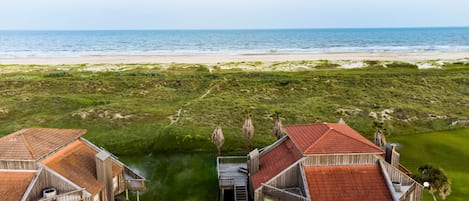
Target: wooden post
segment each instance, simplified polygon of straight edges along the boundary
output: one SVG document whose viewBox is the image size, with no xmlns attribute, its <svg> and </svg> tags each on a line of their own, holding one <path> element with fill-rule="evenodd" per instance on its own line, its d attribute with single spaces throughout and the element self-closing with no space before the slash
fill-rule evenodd
<svg viewBox="0 0 469 201">
<path fill-rule="evenodd" d="M 219 200 L 224 201 L 224 188 L 222 188 L 221 191 L 221 199 Z"/>
<path fill-rule="evenodd" d="M 125 200 L 128 201 L 129 201 L 128 189 L 126 187 L 125 192 L 126 193 Z"/>
<path fill-rule="evenodd" d="M 137 201 L 141 201 L 139 199 L 139 191 L 137 189 Z"/>
</svg>

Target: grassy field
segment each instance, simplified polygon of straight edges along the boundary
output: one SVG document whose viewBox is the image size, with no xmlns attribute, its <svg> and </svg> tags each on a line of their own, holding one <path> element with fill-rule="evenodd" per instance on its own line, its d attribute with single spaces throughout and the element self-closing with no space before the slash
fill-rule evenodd
<svg viewBox="0 0 469 201">
<path fill-rule="evenodd" d="M 469 129 L 458 129 L 456 130 L 444 131 L 412 135 L 402 136 L 396 136 L 387 140 L 391 142 L 396 142 L 400 144 L 399 151 L 401 155 L 401 162 L 413 172 L 417 171 L 418 167 L 424 164 L 431 164 L 437 167 L 442 167 L 447 173 L 452 183 L 452 194 L 446 199 L 450 201 L 466 201 L 469 197 Z M 424 192 L 425 200 L 432 201 L 431 195 L 427 192 Z"/>
<path fill-rule="evenodd" d="M 198 64 L 150 64 L 31 66 L 6 65 L 0 66 L 0 136 L 27 127 L 88 128 L 87 139 L 119 155 L 140 154 L 155 152 L 215 152 L 215 148 L 208 139 L 216 125 L 222 125 L 226 140 L 222 152 L 247 152 L 241 128 L 246 110 L 252 114 L 255 131 L 253 146 L 262 147 L 273 142 L 272 127 L 274 122 L 271 115 L 280 111 L 285 124 L 295 124 L 317 122 L 335 122 L 342 117 L 349 125 L 370 138 L 374 131 L 374 122 L 382 122 L 388 136 L 398 136 L 453 128 L 452 121 L 467 119 L 469 112 L 469 65 L 464 63 L 447 65 L 440 69 L 417 69 L 415 65 L 403 63 L 392 63 L 384 67 L 378 62 L 368 61 L 370 67 L 358 69 L 340 69 L 328 62 L 322 61 L 307 68 L 293 72 L 281 71 L 262 71 L 262 62 L 234 63 L 207 66 Z M 283 62 L 271 64 L 270 68 L 286 69 L 296 65 L 307 66 L 312 62 Z M 237 66 L 252 66 L 256 70 L 240 70 Z M 230 65 L 232 69 L 222 69 L 224 65 Z"/>
</svg>

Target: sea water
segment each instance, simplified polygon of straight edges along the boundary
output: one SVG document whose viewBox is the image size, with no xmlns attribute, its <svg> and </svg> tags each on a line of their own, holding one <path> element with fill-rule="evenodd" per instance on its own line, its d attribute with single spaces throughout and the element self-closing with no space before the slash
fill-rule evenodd
<svg viewBox="0 0 469 201">
<path fill-rule="evenodd" d="M 256 54 L 291 54 L 324 53 L 369 52 L 422 52 L 429 51 L 438 52 L 469 51 L 469 27 L 462 28 L 393 28 L 371 29 L 283 29 L 261 30 L 119 30 L 97 31 L 0 31 L 0 58 L 43 57 L 68 57 L 98 55 L 233 55 Z"/>
</svg>

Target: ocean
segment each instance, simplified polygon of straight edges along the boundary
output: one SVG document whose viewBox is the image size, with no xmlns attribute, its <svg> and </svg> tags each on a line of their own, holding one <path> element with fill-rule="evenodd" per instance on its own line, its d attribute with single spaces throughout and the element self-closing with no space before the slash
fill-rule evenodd
<svg viewBox="0 0 469 201">
<path fill-rule="evenodd" d="M 131 30 L 89 31 L 0 31 L 0 58 L 49 57 L 70 57 L 100 55 L 235 55 L 258 54 L 292 54 L 325 53 L 370 52 L 418 52 L 433 51 L 438 52 L 469 51 L 469 27 L 464 28 L 393 28 L 371 29 L 296 29 L 262 30 Z"/>
</svg>

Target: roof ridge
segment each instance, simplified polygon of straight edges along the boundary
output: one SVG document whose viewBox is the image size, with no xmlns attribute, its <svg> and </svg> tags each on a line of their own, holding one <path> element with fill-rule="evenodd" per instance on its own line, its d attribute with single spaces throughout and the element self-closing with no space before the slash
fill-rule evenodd
<svg viewBox="0 0 469 201">
<path fill-rule="evenodd" d="M 24 144 L 25 144 L 33 159 L 35 158 L 35 154 L 33 152 L 32 148 L 29 143 L 25 136 L 24 137 L 24 132 L 20 133 L 19 136 L 20 134 L 22 138 L 24 142 Z"/>
<path fill-rule="evenodd" d="M 328 126 L 329 129 L 324 133 L 312 144 L 306 148 L 304 152 L 302 153 L 307 153 L 307 151 L 311 149 L 323 139 L 330 133 L 331 133 L 332 130 L 336 130 L 333 128 Z M 325 124 L 326 126 L 328 125 L 326 124 Z"/>
<path fill-rule="evenodd" d="M 382 151 L 381 149 L 376 146 L 373 146 L 368 143 L 366 143 L 358 139 L 344 133 L 339 130 L 335 129 L 334 129 L 337 133 L 341 135 L 352 139 L 356 141 L 362 143 L 360 144 L 364 144 L 370 147 L 375 149 L 377 148 Z M 369 140 L 365 138 L 367 141 Z"/>
</svg>

